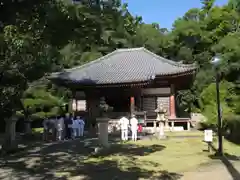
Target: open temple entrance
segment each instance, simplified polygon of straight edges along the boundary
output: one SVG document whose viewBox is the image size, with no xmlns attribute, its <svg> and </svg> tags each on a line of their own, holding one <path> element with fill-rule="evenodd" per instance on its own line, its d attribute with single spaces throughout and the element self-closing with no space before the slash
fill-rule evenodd
<svg viewBox="0 0 240 180">
<path fill-rule="evenodd" d="M 114 94 L 110 94 L 106 96 L 105 95 L 106 101 L 108 105 L 113 107 L 113 112 L 129 112 L 130 108 L 130 96 L 129 98 L 126 94 L 122 93 L 112 93 Z"/>
</svg>

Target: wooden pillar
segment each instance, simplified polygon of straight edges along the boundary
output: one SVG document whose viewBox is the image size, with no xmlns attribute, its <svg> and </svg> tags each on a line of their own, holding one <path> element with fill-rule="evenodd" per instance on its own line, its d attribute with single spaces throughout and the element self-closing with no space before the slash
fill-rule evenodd
<svg viewBox="0 0 240 180">
<path fill-rule="evenodd" d="M 173 83 L 171 86 L 171 90 L 169 103 L 170 107 L 170 117 L 168 118 L 172 119 L 176 118 L 176 111 L 175 107 L 176 109 L 175 104 L 175 91 Z"/>
<path fill-rule="evenodd" d="M 72 91 L 72 96 L 73 94 L 72 98 L 69 103 L 69 109 L 68 107 L 69 111 L 70 112 L 75 113 L 77 110 L 77 102 L 76 91 Z"/>
<path fill-rule="evenodd" d="M 98 96 L 97 92 L 91 91 L 89 92 L 87 92 L 86 95 L 87 106 L 88 116 L 89 121 L 94 122 L 95 122 L 97 117 L 101 114 L 98 113 L 100 112 L 99 109 L 99 94 Z"/>
<path fill-rule="evenodd" d="M 130 99 L 130 110 L 131 116 L 134 112 L 135 108 L 135 99 L 136 98 L 132 97 Z"/>
</svg>

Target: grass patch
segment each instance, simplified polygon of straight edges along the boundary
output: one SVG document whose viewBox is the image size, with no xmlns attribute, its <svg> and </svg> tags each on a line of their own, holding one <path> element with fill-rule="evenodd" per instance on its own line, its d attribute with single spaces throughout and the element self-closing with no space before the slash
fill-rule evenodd
<svg viewBox="0 0 240 180">
<path fill-rule="evenodd" d="M 233 156 L 240 157 L 240 145 L 236 145 L 236 144 L 229 141 L 225 139 L 223 139 L 223 152 L 227 155 Z M 215 145 L 213 146 L 217 148 L 218 146 L 218 142 L 217 138 L 214 138 L 213 145 Z"/>
<path fill-rule="evenodd" d="M 169 131 L 164 133 L 167 134 L 165 135 L 169 137 L 182 136 L 187 136 L 185 137 L 190 136 L 190 137 L 193 136 L 200 136 L 198 137 L 202 136 L 202 137 L 204 136 L 204 132 L 202 131 L 178 131 L 180 132 L 172 131 L 173 132 Z"/>
<path fill-rule="evenodd" d="M 170 137 L 165 140 L 159 140 L 155 138 L 142 140 L 135 142 L 129 142 L 113 144 L 107 149 L 105 149 L 96 154 L 86 154 L 82 156 L 80 154 L 72 156 L 72 159 L 68 157 L 63 164 L 68 164 L 68 159 L 71 163 L 67 166 L 64 165 L 64 169 L 58 171 L 54 174 L 59 177 L 65 176 L 69 179 L 108 179 L 145 180 L 162 179 L 175 180 L 180 178 L 186 171 L 194 171 L 202 165 L 210 165 L 217 162 L 212 156 L 215 152 L 210 153 L 205 151 L 208 149 L 206 144 L 203 140 L 204 135 L 203 132 L 188 132 L 173 132 L 174 136 Z M 240 155 L 240 147 L 234 144 L 224 140 L 224 148 L 226 153 L 233 155 Z M 185 138 L 175 138 L 180 134 L 184 134 Z M 194 135 L 199 135 L 199 137 L 187 138 L 188 135 L 190 137 Z M 217 146 L 216 138 L 214 138 L 214 146 Z"/>
<path fill-rule="evenodd" d="M 176 139 L 172 138 L 174 139 L 162 140 L 155 139 L 149 140 L 141 140 L 134 143 L 130 142 L 122 144 L 123 147 L 121 149 L 121 144 L 116 146 L 112 146 L 107 152 L 101 153 L 97 156 L 90 157 L 83 162 L 86 164 L 90 163 L 93 164 L 100 164 L 103 162 L 116 162 L 118 168 L 123 172 L 125 172 L 134 169 L 140 169 L 141 172 L 147 172 L 152 175 L 148 177 L 142 177 L 142 179 L 153 179 L 157 177 L 163 177 L 174 176 L 178 177 L 182 172 L 197 168 L 200 165 L 214 161 L 208 157 L 209 153 L 202 151 L 207 148 L 207 145 L 203 142 L 201 138 L 188 139 L 186 138 L 180 139 Z M 105 169 L 111 169 L 110 166 Z M 108 175 L 110 172 L 108 170 Z"/>
<path fill-rule="evenodd" d="M 126 148 L 121 148 L 121 145 L 113 146 L 106 152 L 101 155 L 97 156 L 91 157 L 85 160 L 84 163 L 93 163 L 100 164 L 107 161 L 116 162 L 117 166 L 122 171 L 126 171 L 130 169 L 141 169 L 142 172 L 151 172 L 151 177 L 143 178 L 141 179 L 148 179 L 165 176 L 169 176 L 170 173 L 173 178 L 187 171 L 195 170 L 199 167 L 203 165 L 208 165 L 216 162 L 210 156 L 214 154 L 214 152 L 210 153 L 205 151 L 208 150 L 207 145 L 204 141 L 203 143 L 204 133 L 200 131 L 190 132 L 174 132 L 173 133 L 169 132 L 167 135 L 171 134 L 172 138 L 168 136 L 170 138 L 166 140 L 150 139 L 152 140 L 140 140 L 135 143 L 129 142 L 122 144 Z M 240 155 L 240 146 L 236 146 L 236 145 L 225 140 L 224 141 L 224 146 L 225 152 L 234 156 Z M 193 138 L 174 138 L 174 136 L 181 136 L 200 136 Z M 216 145 L 216 139 L 213 144 Z"/>
<path fill-rule="evenodd" d="M 44 129 L 43 131 L 43 128 L 32 128 L 32 132 L 35 133 L 43 133 Z"/>
</svg>

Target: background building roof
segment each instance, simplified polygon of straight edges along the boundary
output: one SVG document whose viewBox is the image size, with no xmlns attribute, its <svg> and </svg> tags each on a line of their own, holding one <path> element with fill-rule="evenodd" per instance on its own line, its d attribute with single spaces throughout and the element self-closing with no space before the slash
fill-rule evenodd
<svg viewBox="0 0 240 180">
<path fill-rule="evenodd" d="M 51 78 L 56 79 L 71 81 L 82 84 L 109 84 L 122 83 L 141 82 L 150 80 L 157 76 L 175 75 L 193 71 L 197 68 L 194 64 L 189 65 L 183 64 L 180 62 L 176 62 L 166 59 L 155 54 L 151 52 L 144 48 L 133 48 L 131 49 L 119 49 L 112 52 L 96 60 L 78 67 L 67 69 L 62 72 L 54 73 L 52 74 Z"/>
</svg>

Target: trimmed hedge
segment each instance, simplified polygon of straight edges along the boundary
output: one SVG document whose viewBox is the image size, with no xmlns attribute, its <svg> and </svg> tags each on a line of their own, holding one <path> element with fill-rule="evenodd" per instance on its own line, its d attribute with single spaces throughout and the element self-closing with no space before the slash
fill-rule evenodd
<svg viewBox="0 0 240 180">
<path fill-rule="evenodd" d="M 236 115 L 234 116 L 230 116 L 223 121 L 223 127 L 225 138 L 234 143 L 239 144 L 240 144 L 240 115 Z"/>
</svg>

